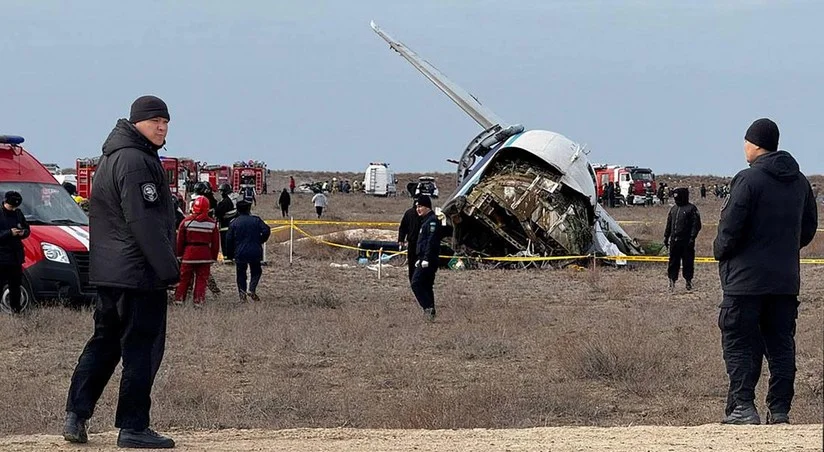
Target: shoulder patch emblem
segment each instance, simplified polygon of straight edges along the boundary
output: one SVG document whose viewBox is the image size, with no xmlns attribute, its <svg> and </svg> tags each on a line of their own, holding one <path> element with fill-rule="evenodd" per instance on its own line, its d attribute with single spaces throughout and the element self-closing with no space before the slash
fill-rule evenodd
<svg viewBox="0 0 824 452">
<path fill-rule="evenodd" d="M 159 197 L 157 188 L 154 183 L 145 183 L 140 186 L 143 198 L 146 202 L 153 203 L 157 201 Z"/>
<path fill-rule="evenodd" d="M 430 233 L 435 232 L 436 228 L 437 228 L 437 224 L 434 222 L 430 222 L 429 229 L 429 231 Z"/>
</svg>

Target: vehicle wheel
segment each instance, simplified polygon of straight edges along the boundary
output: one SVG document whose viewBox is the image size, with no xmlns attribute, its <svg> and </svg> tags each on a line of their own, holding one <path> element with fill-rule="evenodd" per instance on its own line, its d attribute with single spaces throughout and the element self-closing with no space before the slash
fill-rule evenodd
<svg viewBox="0 0 824 452">
<path fill-rule="evenodd" d="M 26 311 L 34 301 L 33 297 L 26 281 L 24 280 L 21 286 L 21 312 Z M 3 285 L 0 291 L 0 312 L 11 314 L 10 299 L 10 294 L 7 285 Z"/>
</svg>

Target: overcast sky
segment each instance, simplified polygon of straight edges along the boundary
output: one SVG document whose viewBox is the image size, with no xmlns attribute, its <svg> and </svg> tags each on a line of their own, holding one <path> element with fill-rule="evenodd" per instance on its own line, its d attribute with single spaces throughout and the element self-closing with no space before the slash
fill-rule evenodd
<svg viewBox="0 0 824 452">
<path fill-rule="evenodd" d="M 126 117 L 132 100 L 143 94 L 156 94 L 168 102 L 172 118 L 165 154 L 222 163 L 252 159 L 265 160 L 272 169 L 363 171 L 370 161 L 386 161 L 399 172 L 453 171 L 446 158 L 457 158 L 481 128 L 371 30 L 370 19 L 432 63 L 506 121 L 557 132 L 589 147 L 592 162 L 645 165 L 660 173 L 731 175 L 745 166 L 742 148 L 744 131 L 754 119 L 767 115 L 781 127 L 780 147 L 794 154 L 807 174 L 824 174 L 820 136 L 824 123 L 824 35 L 821 31 L 824 2 L 814 1 L 496 1 L 417 0 L 413 2 L 377 1 L 219 1 L 0 0 L 2 20 L 0 134 L 23 134 L 28 149 L 42 161 L 73 167 L 75 158 L 95 156 L 118 117 Z"/>
</svg>

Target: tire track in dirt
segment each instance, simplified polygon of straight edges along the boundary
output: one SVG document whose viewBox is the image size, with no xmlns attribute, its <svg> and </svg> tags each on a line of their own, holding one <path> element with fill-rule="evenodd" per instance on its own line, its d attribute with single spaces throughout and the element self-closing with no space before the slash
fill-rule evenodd
<svg viewBox="0 0 824 452">
<path fill-rule="evenodd" d="M 691 427 L 643 426 L 601 428 L 597 427 L 555 427 L 522 429 L 404 430 L 338 429 L 239 430 L 233 429 L 214 431 L 178 431 L 169 433 L 177 442 L 176 450 L 191 451 L 292 451 L 301 450 L 324 451 L 437 451 L 454 450 L 493 451 L 612 452 L 636 452 L 657 451 L 680 452 L 731 451 L 774 452 L 785 451 L 804 452 L 821 451 L 824 440 L 824 427 L 819 425 L 743 426 L 724 426 L 717 423 Z M 67 443 L 58 435 L 19 435 L 0 438 L 0 450 L 15 452 L 46 451 L 116 451 L 116 430 L 92 435 L 89 443 L 81 446 Z"/>
</svg>

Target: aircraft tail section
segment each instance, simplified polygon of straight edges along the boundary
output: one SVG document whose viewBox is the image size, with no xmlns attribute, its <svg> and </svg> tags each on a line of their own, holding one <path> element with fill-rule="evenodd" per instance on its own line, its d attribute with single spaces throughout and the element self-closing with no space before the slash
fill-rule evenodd
<svg viewBox="0 0 824 452">
<path fill-rule="evenodd" d="M 370 25 L 378 35 L 390 44 L 390 48 L 396 51 L 407 60 L 480 125 L 486 130 L 495 125 L 505 126 L 498 116 L 479 102 L 475 97 L 451 81 L 435 67 L 420 57 L 413 51 L 402 43 L 394 39 L 372 21 Z"/>
</svg>

